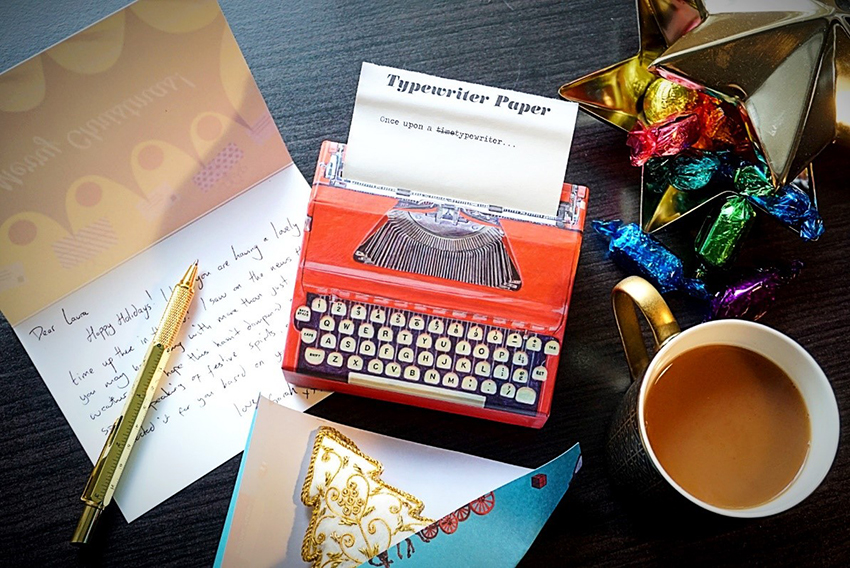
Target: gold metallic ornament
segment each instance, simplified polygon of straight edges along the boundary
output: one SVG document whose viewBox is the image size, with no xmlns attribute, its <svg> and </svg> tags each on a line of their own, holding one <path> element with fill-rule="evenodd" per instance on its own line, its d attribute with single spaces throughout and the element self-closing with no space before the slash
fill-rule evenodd
<svg viewBox="0 0 850 568">
<path fill-rule="evenodd" d="M 323 426 L 317 432 L 301 496 L 302 502 L 312 509 L 310 522 L 302 543 L 302 558 L 314 568 L 353 568 L 359 566 L 395 544 L 433 523 L 432 519 L 422 516 L 424 505 L 419 499 L 382 481 L 383 466 L 380 462 L 362 452 L 352 441 L 334 428 Z"/>
<path fill-rule="evenodd" d="M 646 69 L 665 49 L 700 21 L 700 15 L 696 8 L 695 0 L 637 0 L 638 22 L 640 38 L 640 48 L 638 54 L 626 60 L 561 86 L 559 92 L 562 97 L 579 103 L 585 111 L 626 131 L 630 131 L 642 115 L 640 103 L 646 89 L 657 77 Z"/>
<path fill-rule="evenodd" d="M 663 122 L 677 115 L 685 113 L 695 108 L 699 98 L 697 92 L 675 83 L 659 77 L 651 83 L 646 90 L 642 106 L 646 122 L 651 125 Z"/>
<path fill-rule="evenodd" d="M 763 153 L 777 186 L 786 184 L 807 166 L 819 152 L 837 138 L 850 140 L 850 0 L 695 0 L 703 20 L 700 25 L 681 37 L 651 63 L 650 68 L 663 76 L 693 88 L 698 88 L 737 105 L 748 119 L 751 137 Z"/>
</svg>

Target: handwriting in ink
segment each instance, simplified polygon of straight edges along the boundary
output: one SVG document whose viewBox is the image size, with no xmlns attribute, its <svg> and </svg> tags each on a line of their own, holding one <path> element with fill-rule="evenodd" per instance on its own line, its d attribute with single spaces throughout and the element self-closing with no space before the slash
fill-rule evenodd
<svg viewBox="0 0 850 568">
<path fill-rule="evenodd" d="M 50 327 L 46 328 L 42 326 L 38 325 L 31 329 L 28 333 L 36 337 L 39 341 L 43 338 L 55 332 L 55 325 L 51 325 Z"/>
<path fill-rule="evenodd" d="M 61 310 L 64 320 L 67 325 L 71 325 L 89 315 L 89 312 L 83 311 L 76 315 L 71 315 L 70 318 L 63 307 Z"/>
</svg>

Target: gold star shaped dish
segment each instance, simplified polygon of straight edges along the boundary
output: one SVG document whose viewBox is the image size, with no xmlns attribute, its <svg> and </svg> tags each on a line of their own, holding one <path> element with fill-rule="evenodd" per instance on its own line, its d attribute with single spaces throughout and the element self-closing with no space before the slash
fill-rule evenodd
<svg viewBox="0 0 850 568">
<path fill-rule="evenodd" d="M 751 137 L 762 151 L 777 185 L 785 185 L 810 164 L 816 155 L 836 138 L 850 136 L 850 0 L 695 0 L 703 20 L 700 25 L 681 37 L 651 63 L 650 68 L 667 78 L 707 92 L 737 105 L 748 119 Z"/>
<path fill-rule="evenodd" d="M 640 101 L 648 85 L 657 78 L 647 68 L 665 49 L 699 21 L 699 14 L 693 0 L 637 0 L 640 47 L 638 54 L 626 60 L 561 86 L 559 92 L 562 97 L 579 103 L 584 110 L 600 119 L 629 132 L 642 116 Z"/>
</svg>

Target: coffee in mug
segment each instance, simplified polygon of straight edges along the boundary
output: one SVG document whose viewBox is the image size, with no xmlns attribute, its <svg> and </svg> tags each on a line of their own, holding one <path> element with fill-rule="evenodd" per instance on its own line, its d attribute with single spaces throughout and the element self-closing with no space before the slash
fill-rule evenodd
<svg viewBox="0 0 850 568">
<path fill-rule="evenodd" d="M 761 324 L 740 320 L 709 321 L 682 331 L 662 297 L 646 280 L 631 276 L 618 284 L 612 294 L 615 315 L 633 382 L 613 418 L 607 445 L 610 475 L 615 483 L 645 496 L 659 496 L 671 488 L 700 507 L 731 517 L 760 517 L 776 514 L 796 505 L 813 492 L 824 479 L 836 455 L 840 429 L 837 404 L 830 383 L 816 361 L 792 338 Z M 645 345 L 637 312 L 645 317 L 653 336 L 655 352 L 651 357 Z"/>
<path fill-rule="evenodd" d="M 801 394 L 787 373 L 761 354 L 733 345 L 714 344 L 697 347 L 681 353 L 660 372 L 645 399 L 644 420 L 648 440 L 661 466 L 680 487 L 700 500 L 717 507 L 733 509 L 753 507 L 768 502 L 783 492 L 795 479 L 805 461 L 810 442 L 811 430 L 807 408 Z"/>
</svg>

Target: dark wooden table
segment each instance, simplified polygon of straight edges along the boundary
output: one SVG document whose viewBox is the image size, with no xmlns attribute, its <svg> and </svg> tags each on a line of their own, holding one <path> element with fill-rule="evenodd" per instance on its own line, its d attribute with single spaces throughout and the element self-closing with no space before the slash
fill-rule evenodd
<svg viewBox="0 0 850 568">
<path fill-rule="evenodd" d="M 603 445 L 609 420 L 629 382 L 609 302 L 610 289 L 624 275 L 605 258 L 605 245 L 591 233 L 586 233 L 550 421 L 537 431 L 336 394 L 310 411 L 325 418 L 390 435 L 533 468 L 580 441 L 584 452 L 584 467 L 521 566 L 578 565 L 850 565 L 850 453 L 846 447 L 850 407 L 850 305 L 846 287 L 850 261 L 850 202 L 846 178 L 849 149 L 832 146 L 815 162 L 819 199 L 827 230 L 819 243 L 802 243 L 792 232 L 762 218 L 747 241 L 740 262 L 804 259 L 806 268 L 762 321 L 793 337 L 814 355 L 832 381 L 842 416 L 841 446 L 830 474 L 814 494 L 795 509 L 775 517 L 743 521 L 714 516 L 687 504 L 635 503 L 609 486 Z M 560 84 L 634 54 L 638 46 L 634 0 L 538 0 L 397 1 L 221 0 L 222 6 L 298 168 L 310 180 L 322 139 L 345 141 L 362 60 L 554 97 Z M 0 317 L 0 564 L 12 566 L 130 566 L 211 565 L 240 463 L 237 456 L 128 526 L 115 507 L 100 523 L 96 545 L 82 554 L 67 543 L 80 512 L 79 495 L 91 464 L 7 322 Z M 591 187 L 589 219 L 618 217 L 637 221 L 639 171 L 629 166 L 625 135 L 588 117 L 580 115 L 567 180 Z M 0 69 L 5 69 L 121 7 L 121 0 L 79 1 L 6 0 L 0 3 Z M 699 322 L 699 307 L 672 296 L 670 302 L 684 328 Z M 697 227 L 690 223 L 662 235 L 667 242 L 686 250 Z"/>
</svg>

